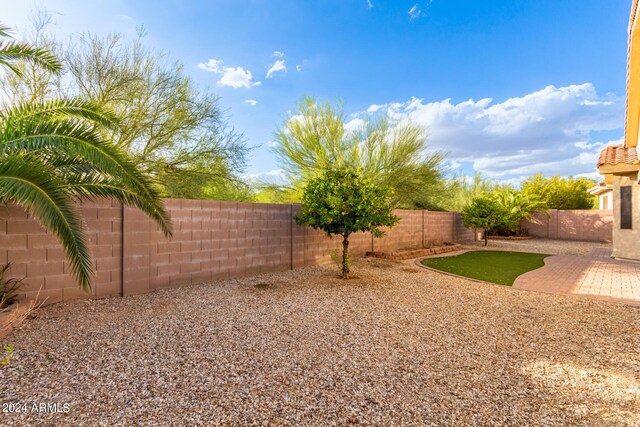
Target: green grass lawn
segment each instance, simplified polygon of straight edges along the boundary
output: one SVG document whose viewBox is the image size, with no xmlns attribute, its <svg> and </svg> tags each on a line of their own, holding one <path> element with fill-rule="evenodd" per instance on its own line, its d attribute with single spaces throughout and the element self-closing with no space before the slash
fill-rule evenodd
<svg viewBox="0 0 640 427">
<path fill-rule="evenodd" d="M 526 272 L 539 268 L 544 265 L 543 259 L 549 255 L 541 254 L 503 251 L 472 251 L 456 256 L 426 259 L 421 263 L 428 267 L 458 275 L 498 284 L 511 286 L 517 277 Z"/>
</svg>

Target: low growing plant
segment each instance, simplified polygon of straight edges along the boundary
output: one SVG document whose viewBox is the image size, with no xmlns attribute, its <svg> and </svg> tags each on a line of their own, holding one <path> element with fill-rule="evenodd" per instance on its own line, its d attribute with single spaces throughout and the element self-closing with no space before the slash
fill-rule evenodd
<svg viewBox="0 0 640 427">
<path fill-rule="evenodd" d="M 9 364 L 13 355 L 14 351 L 14 347 L 11 345 L 7 345 L 3 347 L 3 349 L 4 353 L 0 359 L 0 366 L 4 366 Z"/>
<path fill-rule="evenodd" d="M 18 290 L 22 284 L 22 279 L 10 278 L 6 277 L 8 271 L 12 264 L 8 263 L 0 266 L 0 309 L 4 308 L 14 303 L 16 298 L 18 294 Z"/>
</svg>

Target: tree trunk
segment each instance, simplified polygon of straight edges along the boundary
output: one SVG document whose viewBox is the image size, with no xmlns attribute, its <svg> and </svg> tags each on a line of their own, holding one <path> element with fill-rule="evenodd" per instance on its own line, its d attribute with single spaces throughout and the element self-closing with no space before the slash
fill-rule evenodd
<svg viewBox="0 0 640 427">
<path fill-rule="evenodd" d="M 488 232 L 485 228 L 484 232 L 484 236 L 485 244 L 484 246 L 488 246 Z"/>
<path fill-rule="evenodd" d="M 349 240 L 348 242 L 349 235 L 347 235 L 349 234 L 343 235 L 343 243 L 342 266 L 342 276 L 344 279 L 348 279 L 349 275 L 349 257 L 348 252 Z"/>
</svg>

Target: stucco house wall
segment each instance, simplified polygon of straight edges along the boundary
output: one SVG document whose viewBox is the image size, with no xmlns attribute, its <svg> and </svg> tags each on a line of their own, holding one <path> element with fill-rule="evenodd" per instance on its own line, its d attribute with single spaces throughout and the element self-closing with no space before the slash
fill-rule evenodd
<svg viewBox="0 0 640 427">
<path fill-rule="evenodd" d="M 614 194 L 614 210 L 613 239 L 614 243 L 613 248 L 613 257 L 618 258 L 640 260 L 640 184 L 638 184 L 638 173 L 624 175 L 618 175 L 614 176 L 613 188 Z M 631 186 L 632 190 L 632 229 L 620 229 L 620 186 Z"/>
</svg>

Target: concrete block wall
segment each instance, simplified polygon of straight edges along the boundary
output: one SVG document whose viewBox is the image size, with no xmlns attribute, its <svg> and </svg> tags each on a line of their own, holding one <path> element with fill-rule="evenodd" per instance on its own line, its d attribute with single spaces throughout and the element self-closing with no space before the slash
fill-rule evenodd
<svg viewBox="0 0 640 427">
<path fill-rule="evenodd" d="M 613 212 L 609 210 L 550 210 L 548 215 L 542 214 L 536 214 L 532 220 L 522 222 L 521 227 L 527 230 L 528 234 L 532 236 L 552 239 L 582 241 L 605 242 L 611 242 L 613 231 Z"/>
<path fill-rule="evenodd" d="M 72 275 L 62 247 L 57 240 L 18 206 L 0 207 L 0 263 L 12 262 L 10 276 L 24 278 L 23 297 L 34 298 L 39 290 L 41 299 L 48 298 L 47 303 L 76 298 L 98 298 L 145 293 L 155 289 L 327 263 L 331 262 L 330 251 L 341 249 L 342 237 L 328 238 L 323 232 L 295 224 L 294 218 L 301 206 L 294 204 L 268 204 L 166 199 L 165 204 L 173 223 L 173 238 L 167 239 L 153 222 L 141 212 L 112 201 L 85 202 L 78 207 L 84 219 L 96 273 L 93 289 L 89 294 L 80 290 Z M 380 239 L 374 239 L 370 233 L 357 233 L 350 237 L 350 250 L 353 257 L 362 256 L 367 251 L 426 248 L 434 243 L 473 240 L 473 231 L 464 229 L 458 213 L 396 210 L 401 222 Z"/>
<path fill-rule="evenodd" d="M 25 278 L 24 297 L 34 299 L 38 293 L 40 299 L 47 299 L 47 304 L 80 297 L 100 298 L 122 294 L 122 207 L 118 202 L 100 201 L 81 204 L 79 210 L 84 219 L 96 274 L 92 291 L 88 294 L 79 288 L 73 277 L 71 267 L 58 240 L 17 206 L 0 206 L 0 263 L 11 262 L 10 275 L 17 278 Z"/>
</svg>

